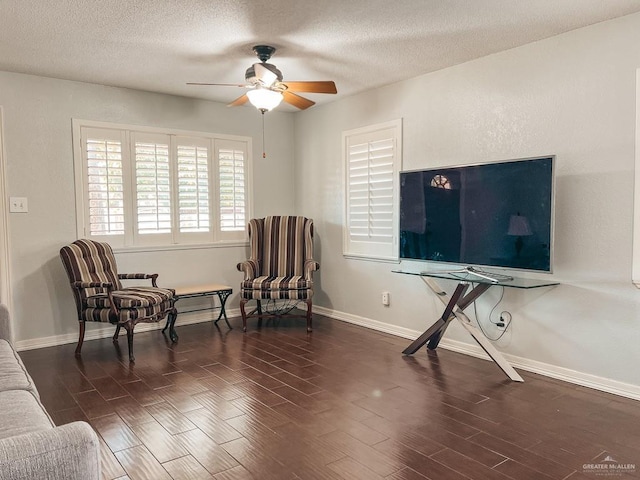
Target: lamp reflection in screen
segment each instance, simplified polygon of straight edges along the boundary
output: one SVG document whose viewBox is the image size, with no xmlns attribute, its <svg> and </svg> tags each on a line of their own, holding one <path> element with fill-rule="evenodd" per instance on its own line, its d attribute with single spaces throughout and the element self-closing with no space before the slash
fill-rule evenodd
<svg viewBox="0 0 640 480">
<path fill-rule="evenodd" d="M 526 236 L 530 236 L 533 234 L 527 217 L 523 216 L 518 212 L 516 215 L 511 215 L 507 234 L 510 236 L 514 236 L 518 238 L 516 238 L 515 245 L 516 257 L 519 257 L 524 243 L 522 237 Z"/>
</svg>

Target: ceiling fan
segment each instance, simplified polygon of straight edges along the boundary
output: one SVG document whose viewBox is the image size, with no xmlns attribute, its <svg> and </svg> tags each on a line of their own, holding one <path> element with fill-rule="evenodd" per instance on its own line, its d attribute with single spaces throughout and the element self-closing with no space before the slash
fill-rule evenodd
<svg viewBox="0 0 640 480">
<path fill-rule="evenodd" d="M 316 93 L 336 94 L 337 90 L 334 81 L 289 81 L 283 82 L 282 72 L 274 65 L 267 62 L 277 49 L 267 45 L 256 45 L 252 49 L 262 63 L 255 63 L 245 71 L 245 84 L 230 84 L 189 82 L 188 85 L 203 85 L 240 87 L 248 89 L 247 93 L 241 96 L 229 104 L 229 106 L 238 106 L 243 105 L 248 101 L 263 113 L 277 107 L 282 100 L 302 110 L 312 107 L 315 102 L 296 94 L 301 92 Z"/>
</svg>

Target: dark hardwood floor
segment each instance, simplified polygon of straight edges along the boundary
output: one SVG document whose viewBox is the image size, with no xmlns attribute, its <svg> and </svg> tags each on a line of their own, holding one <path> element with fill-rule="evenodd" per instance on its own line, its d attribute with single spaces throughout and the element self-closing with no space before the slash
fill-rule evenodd
<svg viewBox="0 0 640 480">
<path fill-rule="evenodd" d="M 254 320 L 243 335 L 240 319 L 232 319 L 233 331 L 210 323 L 178 327 L 179 343 L 172 346 L 159 331 L 135 334 L 136 365 L 128 364 L 125 337 L 120 339 L 121 357 L 109 338 L 84 342 L 82 361 L 74 358 L 75 344 L 20 352 L 41 394 L 43 402 L 58 425 L 80 419 L 90 422 L 101 437 L 103 479 L 329 480 L 334 479 L 391 480 L 508 479 L 519 480 L 576 479 L 623 478 L 640 478 L 640 472 L 631 470 L 632 463 L 640 467 L 640 403 L 524 372 L 525 384 L 511 383 L 493 363 L 440 349 L 428 353 L 424 348 L 410 358 L 400 354 L 409 341 L 316 315 L 313 333 L 307 335 L 303 319 L 283 319 L 274 324 L 266 320 L 259 330 Z"/>
</svg>

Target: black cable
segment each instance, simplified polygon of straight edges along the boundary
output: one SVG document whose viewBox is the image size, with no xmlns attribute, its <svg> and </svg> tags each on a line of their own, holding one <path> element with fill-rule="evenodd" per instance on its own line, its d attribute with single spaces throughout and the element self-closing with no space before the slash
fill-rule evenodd
<svg viewBox="0 0 640 480">
<path fill-rule="evenodd" d="M 264 307 L 266 313 L 272 315 L 283 315 L 287 314 L 293 310 L 297 306 L 299 302 L 298 300 L 294 301 L 288 299 L 284 302 L 278 305 L 275 299 L 269 299 Z"/>
<path fill-rule="evenodd" d="M 498 326 L 504 330 L 495 338 L 487 334 L 487 333 L 483 327 L 478 314 L 477 308 L 476 301 L 473 302 L 474 308 L 474 314 L 478 325 L 485 337 L 492 341 L 497 341 L 501 339 L 504 335 L 508 329 L 511 323 L 512 319 L 512 315 L 507 311 L 501 311 L 500 316 L 501 321 L 497 322 L 492 319 L 492 315 L 498 305 L 502 302 L 504 294 L 505 288 L 504 286 L 501 286 L 502 289 L 500 297 L 489 313 L 488 318 L 490 322 L 497 326 Z M 508 320 L 505 324 L 503 320 L 505 316 L 508 316 Z M 502 327 L 499 323 L 503 323 Z"/>
</svg>

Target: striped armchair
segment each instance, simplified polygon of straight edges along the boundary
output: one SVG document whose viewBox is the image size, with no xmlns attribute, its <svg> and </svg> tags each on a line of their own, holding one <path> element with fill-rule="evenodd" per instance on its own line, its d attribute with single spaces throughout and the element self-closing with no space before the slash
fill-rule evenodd
<svg viewBox="0 0 640 480">
<path fill-rule="evenodd" d="M 243 322 L 243 328 L 245 332 L 247 317 L 257 316 L 261 318 L 263 314 L 261 300 L 279 300 L 284 299 L 304 301 L 307 305 L 306 319 L 308 332 L 312 330 L 312 306 L 313 286 L 312 273 L 319 269 L 319 263 L 313 260 L 313 220 L 299 216 L 272 216 L 264 218 L 249 220 L 248 229 L 251 250 L 249 259 L 236 265 L 238 270 L 244 272 L 244 278 L 241 284 L 241 297 L 240 306 Z M 257 313 L 247 315 L 245 309 L 246 302 L 253 299 L 257 301 Z M 268 316 L 281 315 L 276 313 Z"/>
<path fill-rule="evenodd" d="M 109 244 L 85 239 L 81 239 L 61 248 L 60 256 L 70 281 L 76 304 L 80 329 L 78 345 L 75 351 L 76 356 L 80 356 L 85 332 L 86 321 L 108 322 L 116 325 L 116 331 L 112 341 L 117 342 L 121 327 L 125 328 L 127 335 L 130 362 L 135 362 L 133 351 L 133 330 L 137 323 L 157 322 L 169 315 L 170 339 L 175 342 L 178 338 L 174 328 L 177 312 L 174 306 L 175 300 L 175 290 L 156 287 L 157 274 L 118 274 L 112 249 Z M 124 288 L 120 282 L 125 279 L 144 279 L 151 280 L 151 286 L 133 286 Z"/>
</svg>

